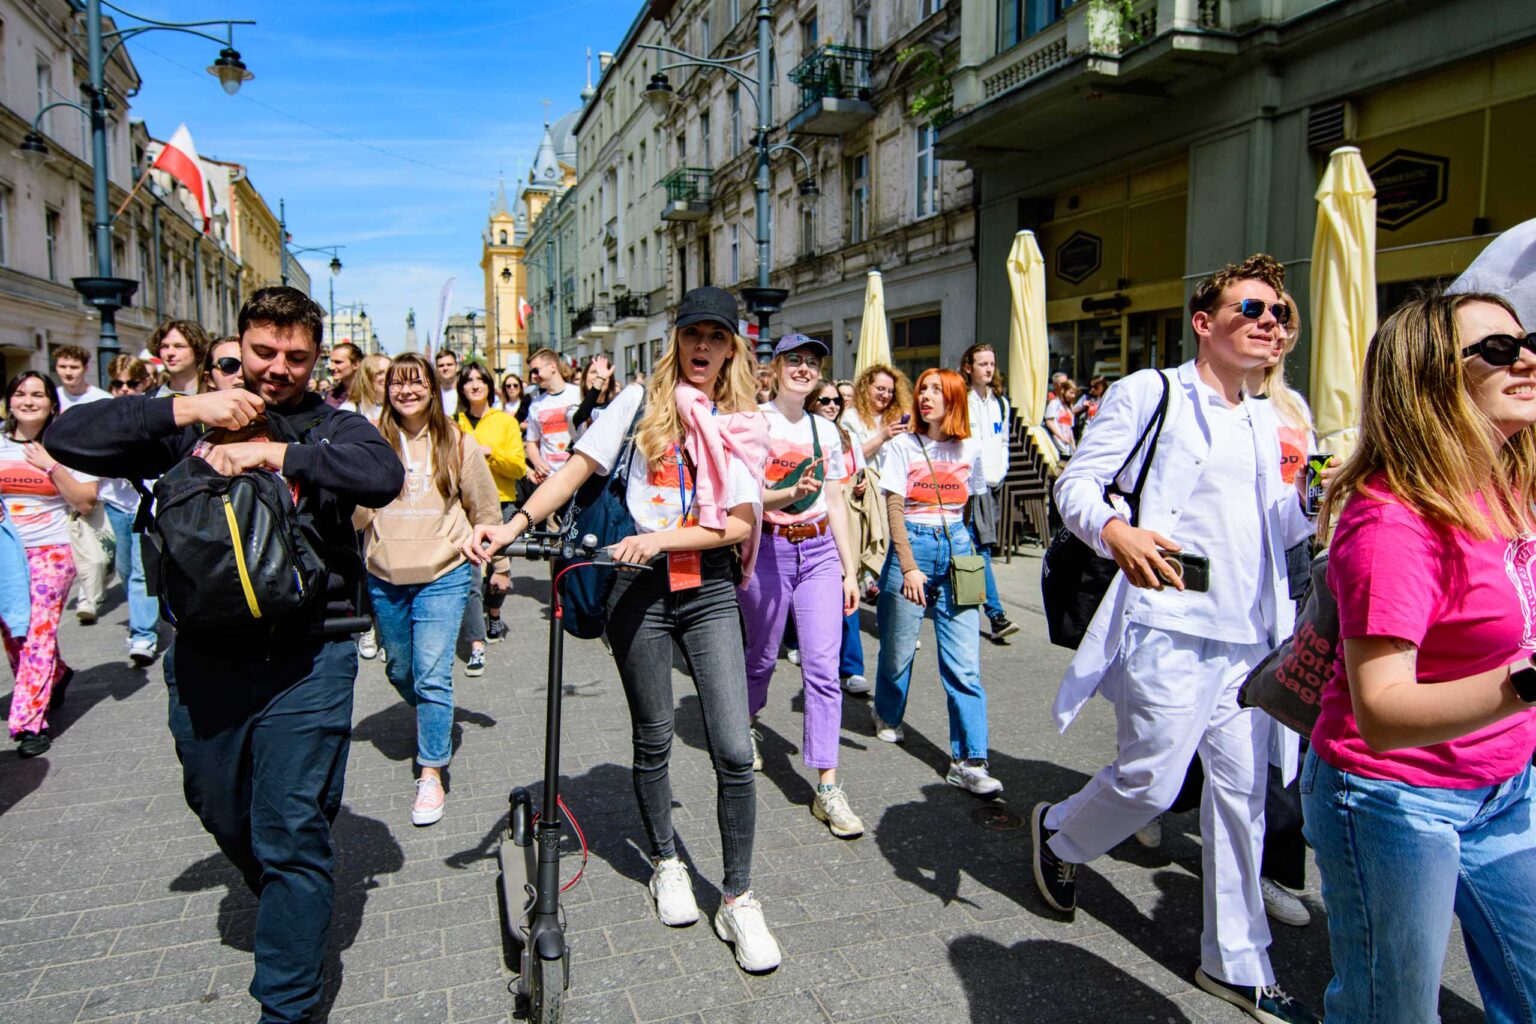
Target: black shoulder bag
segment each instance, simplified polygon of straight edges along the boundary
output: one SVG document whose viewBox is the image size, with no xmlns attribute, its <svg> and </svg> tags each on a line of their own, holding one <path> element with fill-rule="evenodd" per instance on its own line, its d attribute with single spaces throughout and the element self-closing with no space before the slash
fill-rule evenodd
<svg viewBox="0 0 1536 1024">
<path fill-rule="evenodd" d="M 1049 636 L 1053 644 L 1073 649 L 1079 646 L 1119 567 L 1113 560 L 1102 557 L 1063 525 L 1054 536 L 1044 556 L 1042 568 L 1042 589 Z M 1170 390 L 1167 375 L 1159 372 L 1162 394 L 1154 413 L 1104 492 L 1106 503 L 1115 495 L 1122 497 L 1130 508 L 1132 526 L 1137 525 L 1140 497 L 1151 467 L 1169 403 Z M 1147 453 L 1134 486 L 1128 494 L 1120 490 L 1117 482 L 1145 444 Z"/>
</svg>

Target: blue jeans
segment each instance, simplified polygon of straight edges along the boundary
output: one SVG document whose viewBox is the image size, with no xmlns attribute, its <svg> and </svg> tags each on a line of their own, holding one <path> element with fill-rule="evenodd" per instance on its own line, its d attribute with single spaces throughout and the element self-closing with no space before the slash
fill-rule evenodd
<svg viewBox="0 0 1536 1024">
<path fill-rule="evenodd" d="M 369 586 L 379 633 L 378 638 L 387 655 L 386 673 L 390 682 L 417 714 L 417 763 L 422 767 L 442 768 L 451 761 L 451 733 L 453 718 L 453 658 L 473 573 L 467 561 L 427 584 L 395 585 L 370 575 Z"/>
<path fill-rule="evenodd" d="M 1443 963 L 1453 913 L 1460 921 L 1471 966 L 1490 1024 L 1536 1021 L 1536 826 L 1533 822 L 1531 767 L 1501 785 L 1470 789 L 1435 788 L 1372 779 L 1335 769 L 1311 750 L 1300 778 L 1306 837 L 1314 847 L 1327 911 L 1334 976 L 1324 999 L 1328 1021 L 1436 1024 Z"/>
<path fill-rule="evenodd" d="M 120 580 L 124 581 L 129 607 L 130 641 L 158 642 L 157 625 L 159 617 L 158 601 L 147 593 L 140 537 L 132 531 L 135 514 L 121 511 L 106 503 L 105 511 L 116 538 L 115 568 Z"/>
<path fill-rule="evenodd" d="M 860 625 L 860 610 L 856 607 L 854 611 L 846 616 L 843 624 L 839 673 L 843 679 L 856 675 L 862 676 L 865 671 L 865 666 Z"/>
<path fill-rule="evenodd" d="M 920 607 L 902 596 L 902 571 L 893 546 L 888 553 L 881 577 L 877 616 L 880 647 L 874 698 L 875 711 L 886 724 L 900 724 L 904 716 L 919 630 L 926 615 L 934 618 L 938 644 L 939 669 L 948 704 L 951 752 L 954 759 L 987 759 L 988 753 L 986 698 L 979 674 L 979 613 L 977 607 L 954 605 L 949 556 L 974 554 L 971 535 L 963 524 L 951 525 L 947 545 L 941 528 L 907 523 L 907 532 L 917 566 L 927 577 L 927 608 Z"/>
</svg>

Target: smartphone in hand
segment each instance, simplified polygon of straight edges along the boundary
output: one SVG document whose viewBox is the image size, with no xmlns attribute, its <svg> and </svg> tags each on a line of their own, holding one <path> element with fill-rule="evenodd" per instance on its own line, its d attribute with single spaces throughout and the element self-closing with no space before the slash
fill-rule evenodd
<svg viewBox="0 0 1536 1024">
<path fill-rule="evenodd" d="M 1164 550 L 1159 552 L 1172 567 L 1183 582 L 1184 590 L 1190 592 L 1204 593 L 1209 591 L 1210 583 L 1210 562 L 1207 556 L 1186 552 L 1175 552 Z"/>
</svg>

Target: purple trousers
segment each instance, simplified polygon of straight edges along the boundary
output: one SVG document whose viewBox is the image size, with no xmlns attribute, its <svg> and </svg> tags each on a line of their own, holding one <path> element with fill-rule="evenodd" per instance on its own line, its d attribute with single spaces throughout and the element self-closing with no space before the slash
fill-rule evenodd
<svg viewBox="0 0 1536 1024">
<path fill-rule="evenodd" d="M 804 727 L 802 755 L 804 765 L 817 770 L 837 768 L 842 710 L 839 664 L 842 640 L 842 569 L 834 539 L 829 532 L 795 544 L 776 534 L 764 534 L 753 575 L 740 598 L 745 627 L 749 712 L 755 717 L 766 703 L 769 682 L 775 667 L 788 613 L 793 606 L 798 634 L 804 689 Z"/>
</svg>

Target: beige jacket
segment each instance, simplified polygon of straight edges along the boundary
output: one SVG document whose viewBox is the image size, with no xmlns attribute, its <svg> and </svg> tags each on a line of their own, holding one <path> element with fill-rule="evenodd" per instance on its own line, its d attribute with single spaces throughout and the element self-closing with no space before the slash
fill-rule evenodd
<svg viewBox="0 0 1536 1024">
<path fill-rule="evenodd" d="M 352 522 L 362 532 L 368 573 L 395 585 L 425 584 L 433 581 L 466 561 L 459 548 L 471 536 L 471 524 L 497 525 L 502 521 L 496 486 L 482 451 L 473 439 L 461 434 L 459 492 L 454 499 L 445 499 L 434 484 L 427 428 L 405 441 L 406 485 L 399 498 L 380 510 L 357 508 Z M 508 572 L 509 562 L 504 556 L 493 561 L 494 572 Z"/>
</svg>

